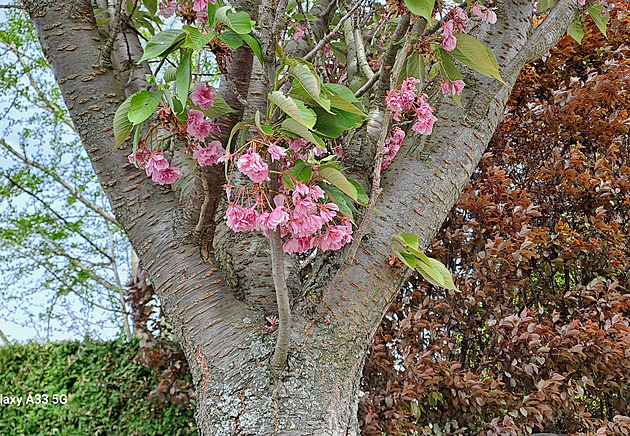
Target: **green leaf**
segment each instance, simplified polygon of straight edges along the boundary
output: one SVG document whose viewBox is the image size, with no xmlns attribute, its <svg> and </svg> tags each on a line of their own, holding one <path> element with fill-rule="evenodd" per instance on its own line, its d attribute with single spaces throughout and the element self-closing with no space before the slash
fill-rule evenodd
<svg viewBox="0 0 630 436">
<path fill-rule="evenodd" d="M 222 6 L 217 9 L 216 8 L 215 15 L 216 21 L 220 22 L 227 26 L 231 28 L 230 25 L 230 21 L 227 14 L 231 7 L 227 6 Z"/>
<path fill-rule="evenodd" d="M 290 58 L 288 62 L 289 66 L 289 73 L 296 78 L 296 79 L 309 96 L 328 112 L 330 112 L 330 100 L 325 100 L 320 97 L 321 89 L 320 80 L 311 64 L 309 64 L 296 58 Z"/>
<path fill-rule="evenodd" d="M 413 50 L 407 59 L 405 66 L 406 76 L 415 78 L 421 80 L 420 88 L 422 88 L 422 83 L 424 83 L 425 77 L 424 68 L 425 70 L 424 61 L 424 57 L 420 56 L 417 51 Z"/>
<path fill-rule="evenodd" d="M 129 119 L 128 115 L 130 108 L 130 104 L 133 94 L 123 102 L 118 108 L 115 114 L 113 122 L 113 127 L 115 139 L 115 148 L 117 148 L 124 143 L 126 139 L 133 129 L 133 125 Z"/>
<path fill-rule="evenodd" d="M 327 112 L 322 108 L 314 108 L 317 117 L 317 121 L 314 128 L 321 135 L 331 138 L 337 138 L 346 131 L 355 127 L 356 115 L 339 109 L 333 109 L 332 113 Z"/>
<path fill-rule="evenodd" d="M 177 68 L 173 66 L 168 66 L 168 68 L 164 71 L 163 78 L 165 82 L 172 82 L 176 80 Z"/>
<path fill-rule="evenodd" d="M 392 242 L 391 247 L 392 251 L 396 257 L 400 260 L 408 267 L 412 269 L 416 269 L 416 264 L 417 262 L 415 258 L 407 253 L 405 251 L 404 247 L 400 244 L 396 242 Z"/>
<path fill-rule="evenodd" d="M 243 40 L 241 36 L 234 32 L 223 32 L 219 37 L 219 39 L 227 44 L 230 48 L 235 49 L 240 48 L 243 44 Z"/>
<path fill-rule="evenodd" d="M 151 15 L 156 15 L 157 11 L 157 0 L 144 0 L 143 2 L 145 6 Z"/>
<path fill-rule="evenodd" d="M 303 138 L 325 149 L 325 143 L 316 135 L 312 133 L 309 129 L 292 118 L 288 118 L 283 120 L 281 125 L 282 129 L 286 130 Z"/>
<path fill-rule="evenodd" d="M 610 14 L 606 11 L 605 15 L 602 17 L 601 13 L 607 9 L 600 5 L 595 5 L 588 9 L 587 11 L 591 17 L 602 34 L 607 38 L 607 25 L 610 19 Z"/>
<path fill-rule="evenodd" d="M 274 91 L 269 94 L 269 100 L 276 105 L 288 115 L 296 121 L 309 129 L 314 127 L 316 120 L 316 116 L 314 112 L 306 107 L 303 102 L 286 96 L 280 91 Z"/>
<path fill-rule="evenodd" d="M 587 30 L 583 21 L 583 17 L 580 17 L 576 20 L 568 27 L 567 32 L 571 37 L 581 44 L 581 42 L 586 33 Z"/>
<path fill-rule="evenodd" d="M 208 109 L 203 110 L 195 106 L 199 110 L 200 110 L 204 113 L 206 117 L 211 118 L 218 118 L 226 114 L 237 112 L 229 106 L 223 97 L 218 93 L 215 99 L 214 98 L 214 103 L 212 107 Z"/>
<path fill-rule="evenodd" d="M 249 15 L 245 12 L 229 13 L 228 17 L 230 24 L 229 23 L 230 28 L 240 35 L 247 34 L 251 33 L 252 29 L 251 21 Z"/>
<path fill-rule="evenodd" d="M 188 25 L 184 25 L 183 28 L 187 35 L 186 39 L 182 47 L 185 48 L 190 48 L 194 50 L 199 50 L 211 41 L 216 36 L 215 32 L 210 32 L 203 34 L 196 28 Z"/>
<path fill-rule="evenodd" d="M 144 54 L 138 62 L 139 63 L 149 59 L 155 58 L 163 54 L 172 47 L 176 45 L 180 41 L 185 38 L 186 34 L 183 30 L 175 29 L 170 29 L 158 33 L 148 41 L 144 49 Z"/>
<path fill-rule="evenodd" d="M 216 21 L 216 16 L 215 18 L 217 8 L 220 6 L 218 1 L 213 2 L 209 1 L 208 0 L 207 12 L 208 24 L 208 28 L 214 28 Z"/>
<path fill-rule="evenodd" d="M 441 60 L 440 67 L 442 72 L 446 80 L 452 82 L 456 80 L 463 80 L 463 77 L 461 73 L 456 67 L 453 62 L 451 57 L 448 52 L 440 47 L 438 47 L 438 51 L 440 62 Z"/>
<path fill-rule="evenodd" d="M 434 270 L 436 270 L 440 274 L 442 278 L 444 283 L 443 287 L 447 289 L 453 290 L 457 290 L 455 285 L 451 274 L 446 267 L 446 266 L 439 261 L 433 258 L 429 258 L 429 259 Z"/>
<path fill-rule="evenodd" d="M 251 21 L 249 16 L 246 12 L 228 13 L 231 7 L 227 6 L 222 6 L 216 10 L 215 15 L 216 20 L 224 24 L 238 34 L 249 34 L 252 30 Z"/>
<path fill-rule="evenodd" d="M 419 236 L 416 234 L 408 233 L 404 233 L 399 235 L 407 245 L 411 246 L 412 248 L 419 249 Z"/>
<path fill-rule="evenodd" d="M 358 198 L 357 191 L 354 185 L 338 170 L 334 168 L 330 167 L 321 167 L 319 170 L 319 177 L 322 179 L 327 181 L 339 189 L 353 200 L 358 203 Z"/>
<path fill-rule="evenodd" d="M 430 283 L 436 286 L 446 287 L 443 276 L 435 269 L 434 269 L 432 265 L 421 262 L 416 262 L 416 271 L 426 279 Z"/>
<path fill-rule="evenodd" d="M 289 173 L 299 181 L 309 181 L 312 176 L 312 167 L 308 165 L 302 160 L 298 159 L 295 163 L 294 166 L 289 169 Z"/>
<path fill-rule="evenodd" d="M 475 70 L 484 75 L 495 78 L 501 82 L 505 83 L 501 77 L 496 59 L 493 53 L 479 40 L 467 34 L 459 33 L 455 35 L 457 39 L 457 47 L 449 53 L 461 63 Z"/>
<path fill-rule="evenodd" d="M 369 201 L 369 197 L 361 185 L 357 182 L 351 179 L 347 179 L 355 188 L 357 192 L 357 203 L 363 206 L 367 206 Z"/>
<path fill-rule="evenodd" d="M 190 88 L 191 78 L 191 62 L 192 52 L 189 50 L 183 50 L 182 55 L 181 62 L 177 70 L 176 76 L 177 96 L 183 107 L 185 107 L 187 102 Z"/>
<path fill-rule="evenodd" d="M 356 104 L 363 106 L 361 102 L 356 98 L 351 90 L 343 85 L 331 83 L 327 83 L 322 86 L 332 95 L 329 96 L 331 107 L 332 107 L 356 114 L 362 116 L 368 116 L 364 112 L 355 105 Z"/>
<path fill-rule="evenodd" d="M 260 42 L 253 35 L 246 34 L 239 35 L 245 43 L 250 47 L 259 60 L 261 65 L 264 64 Z"/>
<path fill-rule="evenodd" d="M 420 16 L 424 18 L 429 22 L 431 21 L 433 8 L 436 0 L 405 0 L 405 3 L 408 9 L 414 14 Z"/>
<path fill-rule="evenodd" d="M 142 91 L 133 95 L 130 102 L 130 109 L 128 115 L 128 120 L 135 124 L 138 124 L 144 121 L 154 114 L 161 100 L 162 92 L 160 91 L 153 92 L 149 91 Z"/>
<path fill-rule="evenodd" d="M 538 7 L 538 11 L 541 12 L 555 5 L 556 1 L 554 0 L 539 0 Z"/>
<path fill-rule="evenodd" d="M 353 220 L 353 215 L 352 210 L 349 204 L 350 200 L 342 191 L 335 187 L 321 182 L 320 186 L 329 196 L 332 201 L 338 206 L 341 213 L 348 216 Z"/>
<path fill-rule="evenodd" d="M 132 152 L 133 156 L 136 156 L 140 135 L 141 133 L 142 123 L 141 123 L 136 126 L 136 128 L 133 137 L 132 148 Z"/>
</svg>

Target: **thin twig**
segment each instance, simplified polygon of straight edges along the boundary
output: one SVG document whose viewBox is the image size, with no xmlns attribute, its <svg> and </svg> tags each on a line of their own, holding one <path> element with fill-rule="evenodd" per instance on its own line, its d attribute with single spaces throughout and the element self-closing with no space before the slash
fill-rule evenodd
<svg viewBox="0 0 630 436">
<path fill-rule="evenodd" d="M 0 9 L 26 9 L 26 7 L 22 5 L 0 5 Z"/>
<path fill-rule="evenodd" d="M 345 273 L 352 264 L 367 228 L 371 221 L 377 200 L 382 190 L 380 186 L 381 174 L 381 168 L 383 160 L 383 155 L 382 151 L 387 137 L 389 133 L 389 124 L 391 116 L 390 112 L 386 111 L 382 124 L 380 136 L 377 145 L 377 152 L 373 168 L 372 185 L 369 201 L 365 211 L 364 216 L 355 234 L 344 263 L 339 269 L 331 283 L 330 289 L 334 289 L 342 279 Z M 408 34 L 400 56 L 406 56 L 411 46 L 411 39 Z M 402 70 L 402 62 L 393 73 L 392 76 L 396 82 Z"/>
<path fill-rule="evenodd" d="M 78 189 L 71 185 L 47 167 L 25 156 L 20 153 L 7 143 L 4 139 L 0 139 L 0 144 L 7 150 L 23 162 L 28 165 L 36 168 L 51 176 L 54 180 L 60 184 L 73 196 L 87 207 L 101 216 L 101 217 L 115 225 L 119 225 L 115 217 L 86 198 L 78 191 Z"/>
<path fill-rule="evenodd" d="M 362 96 L 374 85 L 379 78 L 380 76 L 380 71 L 378 71 L 360 88 L 356 91 L 355 96 L 356 98 L 360 98 Z"/>
<path fill-rule="evenodd" d="M 328 43 L 338 32 L 346 21 L 359 9 L 364 0 L 358 0 L 353 6 L 347 14 L 343 16 L 333 30 L 323 37 L 315 47 L 308 53 L 304 56 L 304 60 L 310 61 L 324 45 Z"/>
<path fill-rule="evenodd" d="M 56 217 L 64 223 L 67 227 L 69 229 L 76 233 L 97 250 L 101 254 L 105 257 L 111 262 L 112 260 L 109 255 L 105 252 L 80 231 L 75 228 L 67 220 L 58 213 L 47 203 L 43 200 L 36 194 L 14 181 L 12 178 L 5 174 L 2 175 L 15 186 L 22 191 L 31 196 L 43 205 L 47 209 L 53 213 Z"/>
</svg>

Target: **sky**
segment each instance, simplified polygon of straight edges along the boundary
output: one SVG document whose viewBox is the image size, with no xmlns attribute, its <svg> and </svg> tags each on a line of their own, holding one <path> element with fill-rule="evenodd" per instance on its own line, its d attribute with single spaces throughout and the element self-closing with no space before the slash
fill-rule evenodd
<svg viewBox="0 0 630 436">
<path fill-rule="evenodd" d="M 110 339 L 120 334 L 120 327 L 110 320 L 108 312 L 86 303 L 85 299 L 71 293 L 67 295 L 56 295 L 61 286 L 53 281 L 49 289 L 41 283 L 47 278 L 43 267 L 32 262 L 23 278 L 16 280 L 19 267 L 25 264 L 18 259 L 4 256 L 0 270 L 0 329 L 11 341 L 83 339 L 88 335 L 100 339 Z M 77 135 L 68 128 L 54 129 L 40 122 L 43 110 L 32 105 L 26 107 L 25 100 L 15 96 L 11 89 L 0 89 L 0 139 L 32 158 L 64 167 L 70 183 L 94 190 L 96 181 L 90 182 L 84 174 L 91 174 L 85 151 L 82 147 L 77 147 Z M 38 203 L 25 194 L 13 196 L 10 201 L 5 197 L 0 197 L 0 215 L 3 221 L 0 225 L 5 229 L 11 227 L 11 219 L 17 218 L 21 212 L 36 213 Z M 52 208 L 70 222 L 78 222 L 78 205 L 70 206 L 67 201 L 68 195 L 63 189 L 52 185 L 41 187 L 41 192 L 53 201 Z M 6 50 L 6 44 L 0 44 L 1 63 L 0 86 L 12 79 L 11 73 L 20 70 L 16 57 Z M 3 151 L 0 155 L 0 185 L 7 185 L 7 175 L 14 177 L 21 175 L 14 170 L 18 161 Z M 85 295 L 98 304 L 107 305 L 117 296 L 108 296 L 101 290 Z M 67 250 L 75 249 L 76 256 L 80 258 L 80 251 L 85 242 L 79 238 L 70 238 L 62 241 Z M 0 241 L 5 253 L 16 250 L 35 257 L 36 247 L 8 247 Z M 104 235 L 101 227 L 90 228 L 90 218 L 86 222 L 87 232 L 102 242 Z M 55 83 L 51 71 L 35 78 L 45 90 L 46 84 Z M 124 253 L 120 267 L 120 276 L 123 284 L 127 281 L 128 273 L 126 262 L 128 254 Z M 9 21 L 5 11 L 0 9 L 0 30 L 6 30 Z M 26 78 L 21 76 L 16 86 L 20 87 L 29 86 Z M 99 261 L 88 257 L 81 260 L 87 263 Z M 60 260 L 52 260 L 51 265 L 61 267 Z M 99 204 L 104 206 L 106 201 L 103 195 Z M 68 152 L 63 152 L 64 143 L 68 144 Z M 43 176 L 41 172 L 33 170 L 35 176 Z M 35 58 L 40 53 L 26 52 Z M 71 281 L 71 277 L 63 276 L 61 280 Z M 76 173 L 77 179 L 71 178 Z M 19 36 L 15 42 L 19 44 Z"/>
</svg>

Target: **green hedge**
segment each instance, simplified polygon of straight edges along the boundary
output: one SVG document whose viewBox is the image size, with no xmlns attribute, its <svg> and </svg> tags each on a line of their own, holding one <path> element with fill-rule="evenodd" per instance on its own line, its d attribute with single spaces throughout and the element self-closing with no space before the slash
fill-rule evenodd
<svg viewBox="0 0 630 436">
<path fill-rule="evenodd" d="M 171 403 L 156 405 L 148 400 L 147 395 L 155 385 L 153 372 L 133 360 L 137 352 L 137 343 L 126 343 L 119 340 L 101 343 L 85 342 L 33 343 L 0 347 L 0 393 L 4 402 L 7 396 L 22 397 L 22 404 L 0 404 L 0 435 L 30 436 L 41 435 L 157 435 L 196 435 L 192 406 L 178 406 Z M 53 400 L 64 400 L 53 395 L 67 395 L 67 404 L 53 404 Z M 48 404 L 33 404 L 46 401 L 42 395 L 48 395 Z M 25 404 L 30 393 L 34 403 Z"/>
</svg>

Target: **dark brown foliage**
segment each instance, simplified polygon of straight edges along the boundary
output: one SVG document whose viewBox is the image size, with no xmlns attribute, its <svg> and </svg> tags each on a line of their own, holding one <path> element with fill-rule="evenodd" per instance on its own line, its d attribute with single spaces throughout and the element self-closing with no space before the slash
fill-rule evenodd
<svg viewBox="0 0 630 436">
<path fill-rule="evenodd" d="M 359 410 L 364 435 L 443 434 L 524 435 L 536 430 L 572 434 L 630 434 L 629 388 L 630 364 L 630 237 L 630 149 L 628 137 L 630 98 L 630 48 L 627 44 L 630 18 L 625 1 L 613 10 L 607 41 L 592 24 L 581 46 L 567 36 L 547 58 L 525 68 L 513 92 L 503 120 L 481 164 L 433 244 L 432 253 L 457 274 L 458 293 L 430 287 L 423 281 L 413 281 L 386 317 L 374 343 L 365 370 L 365 394 Z"/>
<path fill-rule="evenodd" d="M 157 385 L 154 390 L 148 393 L 148 399 L 154 403 L 170 401 L 178 405 L 188 404 L 195 396 L 190 377 L 188 364 L 178 344 L 171 339 L 173 336 L 166 325 L 163 313 L 156 314 L 155 291 L 149 280 L 145 271 L 141 271 L 127 284 L 128 288 L 126 302 L 131 308 L 131 317 L 135 335 L 140 336 L 139 349 L 137 360 L 155 373 L 154 381 Z M 158 318 L 163 321 L 156 322 Z"/>
</svg>

